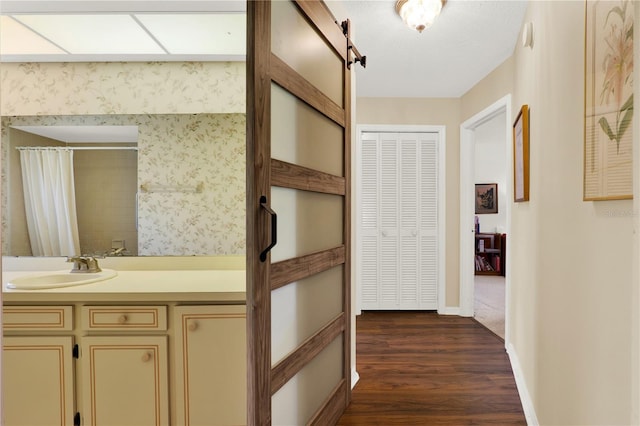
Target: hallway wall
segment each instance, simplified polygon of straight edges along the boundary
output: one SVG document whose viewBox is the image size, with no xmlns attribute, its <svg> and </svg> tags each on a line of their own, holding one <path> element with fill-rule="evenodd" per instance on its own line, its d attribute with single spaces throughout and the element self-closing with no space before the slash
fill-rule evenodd
<svg viewBox="0 0 640 426">
<path fill-rule="evenodd" d="M 633 262 L 633 202 L 629 200 L 589 202 L 582 201 L 582 185 L 584 90 L 584 2 L 564 1 L 531 1 L 524 22 L 534 22 L 534 49 L 517 46 L 512 58 L 463 97 L 463 117 L 472 115 L 501 96 L 513 84 L 513 121 L 523 103 L 530 106 L 530 149 L 531 173 L 530 202 L 512 204 L 512 303 L 510 307 L 511 345 L 521 363 L 526 383 L 540 424 L 549 425 L 576 424 L 637 424 L 637 403 L 632 399 L 637 388 L 633 355 L 639 338 L 633 334 L 632 313 L 639 305 L 634 301 Z M 513 67 L 513 83 L 495 78 L 509 66 Z"/>
<path fill-rule="evenodd" d="M 584 28 L 584 1 L 531 1 L 524 22 L 534 22 L 534 43 L 532 49 L 517 45 L 514 54 L 460 99 L 419 99 L 357 98 L 357 124 L 447 124 L 447 237 L 447 306 L 453 307 L 459 304 L 458 252 L 459 248 L 459 124 L 508 94 L 513 94 L 511 123 L 524 103 L 530 106 L 530 151 L 531 181 L 530 202 L 512 203 L 511 262 L 510 348 L 519 360 L 537 419 L 542 425 L 565 425 L 638 424 L 638 337 L 633 322 L 640 307 L 634 274 L 634 224 L 638 215 L 631 200 L 583 202 Z M 508 160 L 507 177 L 513 176 L 512 160 Z"/>
</svg>

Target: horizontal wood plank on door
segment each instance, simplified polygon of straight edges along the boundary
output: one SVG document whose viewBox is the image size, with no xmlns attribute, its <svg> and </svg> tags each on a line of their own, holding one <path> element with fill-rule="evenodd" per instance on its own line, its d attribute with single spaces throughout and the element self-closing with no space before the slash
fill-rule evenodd
<svg viewBox="0 0 640 426">
<path fill-rule="evenodd" d="M 345 35 L 325 3 L 314 1 L 295 0 L 295 2 L 303 13 L 315 22 L 323 37 L 333 48 L 336 53 L 345 61 L 347 60 L 347 45 Z"/>
<path fill-rule="evenodd" d="M 346 253 L 344 244 L 337 247 L 307 255 L 278 262 L 271 265 L 271 289 L 274 290 L 284 286 L 290 283 L 295 282 L 335 267 L 344 263 Z"/>
<path fill-rule="evenodd" d="M 435 313 L 415 311 L 389 312 L 366 312 L 357 317 L 357 368 L 360 378 L 352 393 L 352 400 L 337 425 L 395 425 L 480 424 L 527 425 L 509 361 L 502 340 L 473 319 L 454 316 L 441 316 Z"/>
<path fill-rule="evenodd" d="M 335 425 L 338 421 L 345 408 L 347 399 L 347 380 L 343 379 L 334 389 L 329 396 L 308 422 L 307 424 L 315 426 Z"/>
<path fill-rule="evenodd" d="M 298 98 L 342 127 L 345 127 L 346 121 L 345 110 L 304 78 L 272 52 L 270 64 L 270 74 L 273 81 Z"/>
<path fill-rule="evenodd" d="M 274 394 L 331 343 L 337 337 L 344 332 L 344 313 L 340 313 L 339 315 L 306 340 L 292 352 L 274 366 L 271 371 L 271 392 Z"/>
<path fill-rule="evenodd" d="M 328 194 L 341 195 L 345 195 L 346 187 L 345 178 L 322 172 L 312 169 L 275 159 L 271 159 L 271 167 L 272 185 L 285 188 L 289 188 Z"/>
</svg>

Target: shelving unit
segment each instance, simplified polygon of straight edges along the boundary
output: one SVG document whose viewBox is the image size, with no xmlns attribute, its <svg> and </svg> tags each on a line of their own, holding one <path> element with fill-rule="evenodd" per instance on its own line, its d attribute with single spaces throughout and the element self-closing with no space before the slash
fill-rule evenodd
<svg viewBox="0 0 640 426">
<path fill-rule="evenodd" d="M 506 241 L 506 234 L 492 233 L 476 233 L 475 238 L 475 275 L 500 275 L 504 276 L 505 265 Z"/>
</svg>

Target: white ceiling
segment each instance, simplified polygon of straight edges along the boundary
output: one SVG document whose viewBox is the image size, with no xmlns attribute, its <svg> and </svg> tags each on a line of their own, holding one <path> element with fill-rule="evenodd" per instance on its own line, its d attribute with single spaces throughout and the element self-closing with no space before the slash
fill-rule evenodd
<svg viewBox="0 0 640 426">
<path fill-rule="evenodd" d="M 519 35 L 527 6 L 527 0 L 448 0 L 439 16 L 431 27 L 419 33 L 405 26 L 395 11 L 395 1 L 365 1 L 347 0 L 343 3 L 353 26 L 357 49 L 367 57 L 366 69 L 357 66 L 356 90 L 359 97 L 460 97 L 513 54 Z"/>
<path fill-rule="evenodd" d="M 0 6 L 0 62 L 45 61 L 124 61 L 245 60 L 246 30 L 246 0 L 157 1 L 153 0 L 124 1 L 30 0 L 1 0 Z M 406 28 L 395 11 L 395 0 L 326 0 L 340 21 L 343 13 L 351 20 L 357 48 L 367 57 L 367 69 L 357 68 L 357 95 L 389 97 L 460 97 L 511 55 L 517 42 L 527 4 L 527 0 L 448 0 L 441 15 L 432 26 L 421 34 Z"/>
<path fill-rule="evenodd" d="M 16 1 L 5 0 L 0 3 L 0 62 L 130 61 L 244 61 L 246 49 L 246 2 L 242 0 L 194 1 L 77 1 L 56 0 L 36 1 L 25 0 Z"/>
</svg>

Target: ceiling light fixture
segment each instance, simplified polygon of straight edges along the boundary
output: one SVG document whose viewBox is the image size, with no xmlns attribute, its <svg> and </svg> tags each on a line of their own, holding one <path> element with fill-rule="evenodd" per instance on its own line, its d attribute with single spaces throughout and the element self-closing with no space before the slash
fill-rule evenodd
<svg viewBox="0 0 640 426">
<path fill-rule="evenodd" d="M 431 26 L 439 14 L 446 3 L 447 0 L 398 0 L 396 4 L 396 10 L 405 24 L 411 28 L 416 30 L 421 33 L 425 29 Z"/>
</svg>

